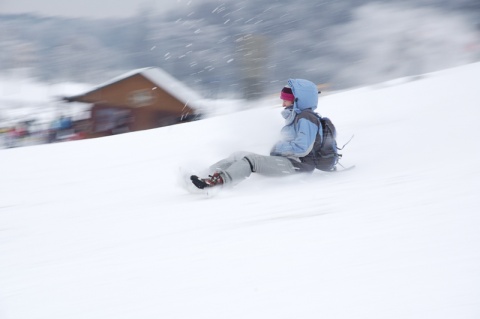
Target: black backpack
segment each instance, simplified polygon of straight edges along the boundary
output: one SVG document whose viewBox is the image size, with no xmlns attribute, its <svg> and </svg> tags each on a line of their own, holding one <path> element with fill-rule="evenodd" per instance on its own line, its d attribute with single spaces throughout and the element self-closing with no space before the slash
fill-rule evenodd
<svg viewBox="0 0 480 319">
<path fill-rule="evenodd" d="M 335 171 L 337 164 L 342 155 L 337 152 L 342 149 L 337 147 L 336 138 L 336 129 L 331 120 L 326 117 L 322 117 L 311 109 L 304 110 L 315 116 L 319 121 L 319 130 L 321 125 L 323 134 L 323 138 L 320 142 L 320 133 L 314 143 L 313 152 L 316 170 L 317 169 L 324 171 Z M 298 122 L 298 117 L 294 120 Z"/>
<path fill-rule="evenodd" d="M 341 154 L 338 154 L 338 149 L 336 141 L 336 131 L 335 127 L 330 119 L 326 117 L 322 117 L 315 113 L 321 124 L 323 133 L 323 138 L 321 142 L 320 147 L 317 146 L 314 150 L 316 168 L 323 171 L 333 171 L 341 156 Z"/>
</svg>

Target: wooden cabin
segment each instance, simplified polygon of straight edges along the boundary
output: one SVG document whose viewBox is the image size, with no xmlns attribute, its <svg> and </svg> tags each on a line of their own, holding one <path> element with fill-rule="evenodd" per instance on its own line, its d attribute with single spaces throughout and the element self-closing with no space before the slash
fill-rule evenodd
<svg viewBox="0 0 480 319">
<path fill-rule="evenodd" d="M 171 125 L 191 120 L 198 117 L 199 102 L 202 98 L 196 93 L 164 71 L 158 68 L 151 67 L 132 71 L 111 80 L 89 91 L 79 95 L 64 97 L 63 100 L 69 102 L 80 102 L 92 104 L 90 123 L 86 136 L 95 137 L 148 129 Z"/>
</svg>

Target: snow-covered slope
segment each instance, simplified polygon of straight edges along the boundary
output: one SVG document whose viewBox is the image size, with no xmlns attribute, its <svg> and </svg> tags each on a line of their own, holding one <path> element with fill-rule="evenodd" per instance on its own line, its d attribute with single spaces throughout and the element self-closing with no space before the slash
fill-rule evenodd
<svg viewBox="0 0 480 319">
<path fill-rule="evenodd" d="M 480 318 L 480 165 L 479 137 L 480 63 L 436 73 L 411 81 L 404 79 L 385 84 L 321 97 L 318 111 L 333 120 L 337 127 L 340 145 L 355 133 L 355 137 L 345 150 L 343 164 L 356 164 L 355 170 L 337 174 L 317 172 L 311 175 L 272 179 L 254 175 L 234 189 L 223 191 L 211 198 L 187 193 L 178 182 L 180 169 L 199 170 L 239 149 L 267 154 L 282 125 L 279 107 L 269 105 L 191 123 L 100 139 L 4 150 L 0 154 L 0 319 L 29 318 L 196 318 L 313 318 L 390 318 Z"/>
</svg>

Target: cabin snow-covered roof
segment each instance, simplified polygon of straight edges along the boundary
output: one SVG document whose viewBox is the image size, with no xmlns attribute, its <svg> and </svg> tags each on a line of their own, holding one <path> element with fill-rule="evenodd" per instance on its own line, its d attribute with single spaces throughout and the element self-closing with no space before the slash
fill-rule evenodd
<svg viewBox="0 0 480 319">
<path fill-rule="evenodd" d="M 158 86 L 158 88 L 162 89 L 186 105 L 194 107 L 200 107 L 199 102 L 202 98 L 199 94 L 163 70 L 157 67 L 148 67 L 146 68 L 136 69 L 123 74 L 99 85 L 87 92 L 70 98 L 73 98 L 86 95 L 102 88 L 139 74 L 143 76 Z"/>
</svg>

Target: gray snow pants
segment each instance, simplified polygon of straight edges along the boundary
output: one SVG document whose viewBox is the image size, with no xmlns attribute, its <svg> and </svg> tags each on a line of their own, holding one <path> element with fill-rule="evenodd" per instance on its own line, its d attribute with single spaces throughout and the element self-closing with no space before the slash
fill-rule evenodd
<svg viewBox="0 0 480 319">
<path fill-rule="evenodd" d="M 232 186 L 240 182 L 249 177 L 252 172 L 267 176 L 275 177 L 289 175 L 299 172 L 288 158 L 280 156 L 264 156 L 249 152 L 235 152 L 227 158 L 220 161 L 209 167 L 210 173 L 219 172 L 223 179 L 225 184 Z"/>
</svg>

